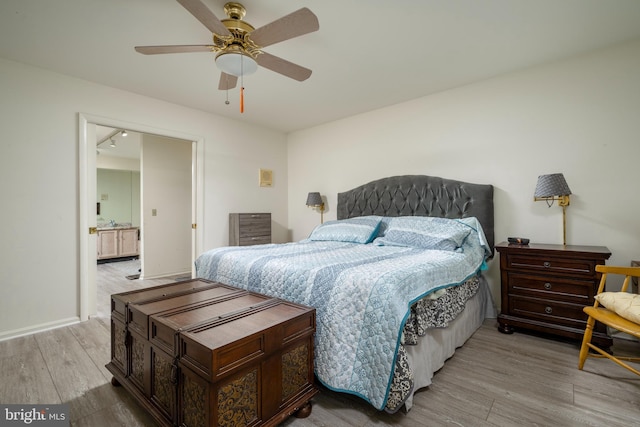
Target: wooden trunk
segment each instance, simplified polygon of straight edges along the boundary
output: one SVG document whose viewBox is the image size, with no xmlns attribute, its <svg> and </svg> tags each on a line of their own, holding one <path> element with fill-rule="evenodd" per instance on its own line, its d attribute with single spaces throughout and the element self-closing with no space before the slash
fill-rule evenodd
<svg viewBox="0 0 640 427">
<path fill-rule="evenodd" d="M 111 300 L 111 361 L 108 368 L 117 371 L 118 375 L 128 377 L 132 375 L 132 368 L 135 370 L 134 377 L 141 377 L 141 370 L 137 369 L 141 362 L 136 357 L 136 364 L 132 367 L 132 359 L 131 352 L 133 346 L 135 354 L 143 352 L 138 344 L 132 346 L 129 326 L 132 322 L 133 315 L 132 310 L 134 305 L 140 307 L 162 301 L 172 304 L 171 299 L 194 294 L 193 298 L 200 298 L 196 295 L 200 290 L 217 288 L 221 285 L 212 282 L 203 280 L 185 281 L 112 295 Z M 145 321 L 138 320 L 137 324 L 141 324 Z M 138 329 L 134 325 L 133 330 Z M 161 311 L 162 307 L 157 309 Z"/>
<path fill-rule="evenodd" d="M 276 425 L 301 408 L 306 416 L 310 410 L 309 399 L 318 392 L 313 383 L 313 335 L 315 331 L 315 310 L 310 308 L 213 282 L 199 279 L 112 296 L 112 361 L 106 366 L 114 376 L 115 382 L 124 385 L 161 425 L 193 427 L 200 426 L 251 426 Z"/>
</svg>

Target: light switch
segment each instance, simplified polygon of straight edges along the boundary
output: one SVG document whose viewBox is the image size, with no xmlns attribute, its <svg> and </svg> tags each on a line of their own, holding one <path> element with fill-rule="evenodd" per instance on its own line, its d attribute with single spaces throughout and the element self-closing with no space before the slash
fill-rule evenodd
<svg viewBox="0 0 640 427">
<path fill-rule="evenodd" d="M 157 216 L 157 209 L 153 208 L 155 209 L 152 209 L 152 216 Z"/>
</svg>

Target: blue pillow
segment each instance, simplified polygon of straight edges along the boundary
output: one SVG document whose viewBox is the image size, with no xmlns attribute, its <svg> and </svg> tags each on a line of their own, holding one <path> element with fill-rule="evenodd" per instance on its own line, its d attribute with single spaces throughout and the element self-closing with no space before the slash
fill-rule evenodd
<svg viewBox="0 0 640 427">
<path fill-rule="evenodd" d="M 431 217 L 397 217 L 391 219 L 385 231 L 384 236 L 376 238 L 374 244 L 381 245 L 414 247 L 424 249 L 431 249 L 449 251 L 454 251 L 460 247 L 472 230 L 469 226 L 454 219 Z"/>
<path fill-rule="evenodd" d="M 378 216 L 365 216 L 363 217 L 357 217 L 341 220 L 328 221 L 316 227 L 312 232 L 308 239 L 314 241 L 335 241 L 359 243 L 370 243 L 377 235 L 378 230 L 382 217 Z"/>
</svg>

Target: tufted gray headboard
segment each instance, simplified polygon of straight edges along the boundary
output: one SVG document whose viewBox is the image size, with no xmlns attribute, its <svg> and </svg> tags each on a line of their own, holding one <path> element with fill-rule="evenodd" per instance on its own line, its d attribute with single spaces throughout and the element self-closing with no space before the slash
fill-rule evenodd
<svg viewBox="0 0 640 427">
<path fill-rule="evenodd" d="M 366 215 L 397 216 L 426 216 L 452 218 L 475 217 L 480 221 L 493 254 L 494 242 L 494 221 L 493 186 L 469 183 L 437 177 L 418 175 L 405 175 L 380 179 L 338 194 L 337 218 L 342 219 Z"/>
</svg>

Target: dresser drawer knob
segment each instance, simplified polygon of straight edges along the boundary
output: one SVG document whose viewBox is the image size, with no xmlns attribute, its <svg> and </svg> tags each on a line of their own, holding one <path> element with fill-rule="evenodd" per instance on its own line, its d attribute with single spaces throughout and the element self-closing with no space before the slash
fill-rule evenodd
<svg viewBox="0 0 640 427">
<path fill-rule="evenodd" d="M 550 290 L 552 287 L 551 283 L 547 282 L 544 284 L 544 288 L 547 290 Z"/>
<path fill-rule="evenodd" d="M 545 261 L 543 264 L 543 265 L 545 268 L 549 268 L 551 265 L 552 264 L 548 261 Z"/>
<path fill-rule="evenodd" d="M 545 308 L 545 313 L 548 314 L 552 314 L 552 307 L 548 306 L 546 307 Z"/>
</svg>

